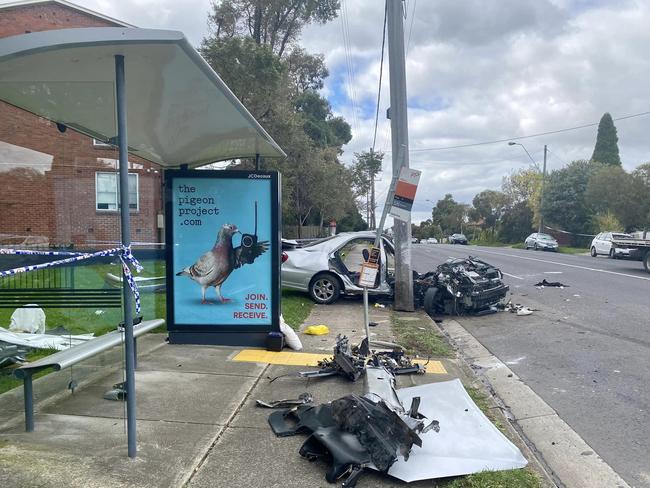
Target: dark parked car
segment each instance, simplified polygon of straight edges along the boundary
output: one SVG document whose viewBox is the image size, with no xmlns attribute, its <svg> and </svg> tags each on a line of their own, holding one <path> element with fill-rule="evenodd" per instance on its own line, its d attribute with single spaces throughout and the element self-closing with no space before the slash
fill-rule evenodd
<svg viewBox="0 0 650 488">
<path fill-rule="evenodd" d="M 465 235 L 459 233 L 455 233 L 448 237 L 448 240 L 450 244 L 458 244 L 467 245 L 468 241 Z"/>
</svg>

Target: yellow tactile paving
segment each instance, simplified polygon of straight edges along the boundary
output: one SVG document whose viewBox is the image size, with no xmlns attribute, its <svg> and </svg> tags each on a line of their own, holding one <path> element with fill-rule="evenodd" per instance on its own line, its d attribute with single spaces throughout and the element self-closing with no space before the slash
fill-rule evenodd
<svg viewBox="0 0 650 488">
<path fill-rule="evenodd" d="M 258 349 L 245 349 L 236 354 L 232 359 L 234 361 L 263 363 L 279 365 L 296 366 L 317 366 L 319 361 L 331 358 L 332 354 L 321 354 L 281 351 L 283 352 L 275 352 Z M 418 359 L 413 361 L 422 365 L 426 364 L 426 372 L 429 374 L 447 374 L 445 367 L 440 361 L 434 360 L 430 360 L 427 365 L 427 360 L 422 359 Z"/>
</svg>

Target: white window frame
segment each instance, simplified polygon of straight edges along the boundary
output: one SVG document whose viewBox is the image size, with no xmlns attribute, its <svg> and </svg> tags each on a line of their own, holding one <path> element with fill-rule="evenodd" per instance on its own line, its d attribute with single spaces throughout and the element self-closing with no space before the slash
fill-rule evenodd
<svg viewBox="0 0 650 488">
<path fill-rule="evenodd" d="M 114 148 L 115 146 L 109 143 L 106 143 L 97 139 L 93 138 L 93 147 L 98 148 Z"/>
<path fill-rule="evenodd" d="M 95 210 L 98 212 L 102 212 L 115 213 L 120 211 L 120 207 L 118 187 L 119 183 L 119 173 L 114 172 L 99 171 L 95 173 Z M 116 184 L 115 185 L 115 208 L 104 209 L 99 207 L 98 196 L 98 179 L 100 175 L 114 175 Z M 131 207 L 131 202 L 129 205 L 130 212 L 139 212 L 139 173 L 128 173 L 129 177 L 135 176 L 135 207 Z"/>
</svg>

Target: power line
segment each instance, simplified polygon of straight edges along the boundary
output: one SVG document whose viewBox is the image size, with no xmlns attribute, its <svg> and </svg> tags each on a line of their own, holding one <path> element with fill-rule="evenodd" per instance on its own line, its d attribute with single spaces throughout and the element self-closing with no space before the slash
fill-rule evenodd
<svg viewBox="0 0 650 488">
<path fill-rule="evenodd" d="M 385 1 L 385 7 L 382 38 L 381 57 L 379 73 L 378 95 L 377 96 L 376 113 L 375 117 L 374 132 L 372 147 L 372 152 L 374 153 L 376 143 L 378 123 L 379 110 L 380 106 L 381 94 L 382 81 L 383 69 L 384 55 L 386 35 L 387 13 L 387 4 Z"/>
<path fill-rule="evenodd" d="M 348 80 L 348 85 L 349 93 L 352 104 L 352 117 L 356 132 L 358 133 L 360 127 L 358 117 L 358 106 L 356 98 L 356 88 L 354 68 L 352 60 L 352 56 L 350 44 L 350 33 L 347 8 L 345 1 L 341 1 L 341 24 L 342 28 L 344 49 L 346 61 Z"/>
<path fill-rule="evenodd" d="M 591 127 L 598 126 L 600 122 L 596 122 L 562 129 L 527 135 L 507 138 L 503 139 L 466 144 L 461 145 L 427 148 L 415 149 L 411 149 L 410 152 L 418 152 L 454 149 L 478 146 L 487 145 L 531 138 L 560 133 L 586 128 Z M 618 121 L 638 117 L 649 115 L 650 111 L 614 118 L 613 121 Z"/>
<path fill-rule="evenodd" d="M 409 48 L 410 50 L 411 37 L 415 15 L 415 12 L 417 4 L 417 0 L 413 0 L 413 8 L 411 14 L 411 18 L 409 30 L 408 38 L 406 46 L 406 52 L 405 57 L 408 58 Z"/>
</svg>

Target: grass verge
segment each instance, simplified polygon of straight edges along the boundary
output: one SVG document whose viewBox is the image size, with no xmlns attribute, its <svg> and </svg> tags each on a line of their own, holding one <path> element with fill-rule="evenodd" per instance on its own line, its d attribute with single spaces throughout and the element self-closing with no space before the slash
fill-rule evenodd
<svg viewBox="0 0 650 488">
<path fill-rule="evenodd" d="M 313 307 L 314 303 L 308 296 L 303 293 L 290 290 L 282 289 L 281 308 L 284 319 L 293 329 L 298 330 L 309 315 Z"/>
<path fill-rule="evenodd" d="M 539 477 L 534 472 L 527 468 L 522 469 L 501 471 L 487 471 L 457 478 L 440 485 L 445 488 L 538 488 L 541 486 Z"/>
<path fill-rule="evenodd" d="M 421 320 L 402 320 L 396 312 L 391 313 L 392 328 L 398 343 L 406 348 L 408 354 L 423 357 L 449 357 L 453 355 L 451 348 L 444 339 L 437 331 L 433 329 L 429 320 L 424 318 Z M 417 317 L 413 314 L 409 319 Z"/>
<path fill-rule="evenodd" d="M 23 381 L 14 377 L 11 368 L 5 368 L 0 374 L 0 394 L 22 385 Z M 58 351 L 55 349 L 42 349 L 33 351 L 26 355 L 26 361 L 33 362 L 56 352 Z M 47 371 L 42 371 L 34 375 L 34 378 L 38 378 L 51 372 L 51 370 L 45 370 Z"/>
<path fill-rule="evenodd" d="M 561 246 L 557 248 L 560 253 L 569 254 L 585 254 L 589 253 L 589 250 L 584 248 L 568 247 Z"/>
</svg>

